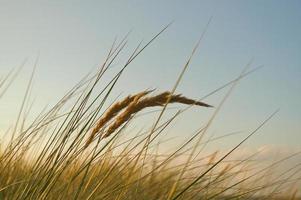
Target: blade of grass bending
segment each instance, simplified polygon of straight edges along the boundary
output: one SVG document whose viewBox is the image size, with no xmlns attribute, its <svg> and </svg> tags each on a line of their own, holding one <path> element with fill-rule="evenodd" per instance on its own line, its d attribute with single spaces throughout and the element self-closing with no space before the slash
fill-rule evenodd
<svg viewBox="0 0 301 200">
<path fill-rule="evenodd" d="M 284 158 L 278 161 L 273 163 L 267 167 L 266 167 L 247 177 L 242 180 L 241 180 L 226 188 L 217 194 L 216 194 L 208 199 L 212 199 L 217 196 L 223 193 L 237 185 L 253 177 L 259 173 L 261 173 L 270 168 L 280 163 L 293 157 L 297 155 L 300 155 L 301 151 L 299 152 L 298 152 L 294 154 Z"/>
<path fill-rule="evenodd" d="M 2 79 L 0 84 L 0 88 L 3 87 L 2 89 L 3 89 L 0 94 L 0 98 L 2 97 L 11 85 L 18 75 L 22 68 L 23 68 L 27 61 L 27 59 L 25 59 L 18 68 L 14 74 L 11 73 L 15 70 L 11 70 L 4 79 Z M 5 87 L 4 85 L 7 80 L 8 82 L 8 80 L 10 76 L 11 76 L 11 77 L 7 85 Z"/>
<path fill-rule="evenodd" d="M 28 97 L 29 92 L 33 79 L 34 75 L 37 65 L 39 59 L 39 55 L 36 59 L 31 75 L 27 86 L 23 100 L 20 108 L 19 111 L 17 118 L 15 127 L 14 128 L 12 133 L 11 142 L 13 142 L 14 138 L 15 135 L 17 130 L 17 126 L 18 126 L 22 111 L 23 111 L 26 101 Z"/>
<path fill-rule="evenodd" d="M 178 77 L 175 84 L 172 89 L 170 93 L 171 94 L 167 100 L 166 104 L 163 106 L 162 110 L 159 115 L 149 135 L 148 141 L 149 141 L 152 135 L 152 134 L 156 127 L 162 117 L 164 112 L 166 109 L 168 104 L 171 99 L 172 96 L 176 90 L 181 80 L 189 65 L 194 55 L 199 47 L 200 44 L 205 35 L 210 24 L 212 19 L 212 17 L 211 17 L 206 25 L 206 26 L 199 39 L 193 49 L 190 55 Z M 148 144 L 146 142 L 146 150 Z"/>
<path fill-rule="evenodd" d="M 170 101 L 172 96 L 176 90 L 186 71 L 188 67 L 200 44 L 211 22 L 212 18 L 213 17 L 211 17 L 206 25 L 206 26 L 199 39 L 193 49 L 189 57 L 180 73 L 178 78 L 177 79 L 175 84 L 172 89 L 170 93 L 171 94 L 167 100 L 154 124 L 152 129 L 147 138 L 143 147 L 141 151 L 138 155 L 139 155 L 138 160 L 141 154 L 142 155 L 144 153 L 142 164 L 142 166 L 144 166 L 147 152 L 149 144 L 152 141 L 151 138 L 156 127 L 160 121 Z M 139 181 L 137 184 L 137 189 L 139 186 Z M 157 134 L 155 137 L 156 137 L 159 135 Z"/>
<path fill-rule="evenodd" d="M 196 152 L 198 147 L 201 142 L 201 141 L 215 118 L 226 101 L 234 89 L 243 74 L 245 74 L 245 73 L 251 65 L 252 61 L 252 58 L 247 65 L 244 68 L 240 74 L 237 80 L 233 82 L 231 87 L 219 104 L 207 123 L 204 128 L 198 133 L 200 134 L 186 162 L 187 163 L 181 171 L 176 182 L 174 184 L 171 190 L 170 191 L 168 198 L 168 200 L 172 199 L 173 196 L 176 190 L 179 183 L 179 179 L 180 181 L 185 172 L 187 167 L 191 160 L 191 159 L 195 159 L 201 151 L 202 149 L 196 154 L 194 158 L 193 157 Z"/>
<path fill-rule="evenodd" d="M 175 200 L 179 198 L 182 195 L 190 188 L 196 183 L 200 180 L 209 172 L 214 168 L 222 161 L 231 154 L 238 148 L 247 140 L 253 135 L 260 129 L 273 117 L 277 114 L 279 110 L 277 110 L 274 112 L 265 120 L 252 132 L 243 140 L 233 148 L 220 159 L 213 165 L 201 175 L 195 179 L 192 183 L 187 186 L 172 199 Z"/>
</svg>

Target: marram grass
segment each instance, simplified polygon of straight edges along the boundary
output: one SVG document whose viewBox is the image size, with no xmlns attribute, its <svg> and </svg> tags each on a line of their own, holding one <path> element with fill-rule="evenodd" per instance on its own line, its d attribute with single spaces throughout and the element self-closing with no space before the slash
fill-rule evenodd
<svg viewBox="0 0 301 200">
<path fill-rule="evenodd" d="M 215 152 L 209 155 L 195 149 L 201 150 L 209 143 L 214 140 L 223 139 L 223 137 L 205 140 L 203 136 L 209 125 L 205 121 L 203 127 L 188 139 L 183 136 L 183 145 L 175 146 L 172 152 L 164 154 L 159 151 L 160 147 L 166 143 L 158 139 L 175 120 L 184 112 L 194 106 L 212 107 L 210 105 L 197 100 L 191 99 L 174 93 L 177 83 L 173 90 L 155 95 L 151 95 L 154 91 L 143 91 L 125 98 L 105 108 L 107 102 L 119 78 L 134 59 L 166 29 L 163 30 L 142 47 L 138 46 L 119 72 L 108 82 L 102 82 L 106 72 L 126 45 L 126 39 L 112 46 L 104 63 L 97 72 L 84 78 L 76 85 L 50 109 L 42 112 L 33 120 L 29 122 L 27 118 L 28 95 L 25 95 L 17 122 L 4 136 L 1 141 L 0 158 L 0 199 L 14 200 L 37 199 L 85 199 L 118 200 L 124 199 L 149 200 L 181 199 L 185 200 L 210 199 L 298 199 L 298 185 L 300 178 L 300 165 L 293 166 L 278 174 L 271 175 L 272 168 L 292 158 L 300 155 L 298 153 L 282 159 L 264 167 L 259 167 L 252 161 L 257 157 L 257 152 L 245 158 L 236 160 L 227 160 L 228 156 L 234 152 L 247 139 L 267 122 L 264 122 L 239 144 L 226 154 Z M 156 122 L 149 122 L 152 128 L 135 131 L 130 131 L 129 126 L 135 126 L 135 119 L 140 111 L 155 106 L 164 107 L 159 112 L 159 116 Z M 0 80 L 0 103 L 3 94 L 16 77 L 18 70 L 10 73 Z M 190 105 L 168 118 L 162 118 L 163 113 L 167 111 L 166 106 L 172 103 L 178 103 Z M 251 72 L 246 72 L 238 78 L 233 80 L 211 93 L 212 94 L 238 81 Z M 32 87 L 29 81 L 28 88 Z M 208 112 L 207 108 L 202 111 Z M 177 82 L 181 80 L 182 74 Z"/>
</svg>

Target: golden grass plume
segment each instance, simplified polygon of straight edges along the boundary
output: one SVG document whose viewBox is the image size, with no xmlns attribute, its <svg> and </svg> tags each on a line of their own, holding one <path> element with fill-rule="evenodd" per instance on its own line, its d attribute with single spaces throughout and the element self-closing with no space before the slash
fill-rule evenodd
<svg viewBox="0 0 301 200">
<path fill-rule="evenodd" d="M 134 95 L 130 95 L 121 101 L 117 102 L 110 107 L 99 120 L 88 139 L 85 146 L 87 147 L 93 140 L 98 132 L 110 121 L 115 117 L 115 121 L 110 125 L 101 137 L 104 138 L 108 137 L 117 129 L 127 121 L 129 120 L 131 116 L 147 107 L 163 106 L 169 103 L 179 103 L 189 105 L 196 105 L 206 107 L 212 107 L 211 105 L 182 96 L 181 94 L 174 95 L 167 91 L 154 96 L 147 97 L 147 95 L 154 90 L 148 90 L 146 91 L 140 92 Z M 122 112 L 120 111 L 125 110 Z"/>
<path fill-rule="evenodd" d="M 86 141 L 86 146 L 92 142 L 95 136 L 104 126 L 107 123 L 112 119 L 122 110 L 126 107 L 137 98 L 141 98 L 142 97 L 153 91 L 142 91 L 144 92 L 140 92 L 134 95 L 130 95 L 125 98 L 121 101 L 115 103 L 101 116 L 96 125 L 93 129 L 91 134 L 89 137 L 87 143 Z"/>
</svg>

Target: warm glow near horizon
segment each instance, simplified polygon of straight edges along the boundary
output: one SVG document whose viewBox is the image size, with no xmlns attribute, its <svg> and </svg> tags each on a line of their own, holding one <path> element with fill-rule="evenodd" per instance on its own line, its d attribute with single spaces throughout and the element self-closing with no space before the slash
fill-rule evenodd
<svg viewBox="0 0 301 200">
<path fill-rule="evenodd" d="M 301 15 L 301 0 L 271 0 L 150 0 L 42 0 L 0 0 L 0 199 L 75 199 L 130 200 L 231 199 L 301 200 Z"/>
</svg>

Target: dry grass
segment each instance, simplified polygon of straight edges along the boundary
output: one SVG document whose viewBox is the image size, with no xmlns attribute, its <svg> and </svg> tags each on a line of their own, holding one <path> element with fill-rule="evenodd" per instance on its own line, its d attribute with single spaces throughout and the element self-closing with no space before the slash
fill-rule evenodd
<svg viewBox="0 0 301 200">
<path fill-rule="evenodd" d="M 85 77 L 50 109 L 42 112 L 32 121 L 28 121 L 27 117 L 28 94 L 24 97 L 18 120 L 11 130 L 6 133 L 0 146 L 0 199 L 14 200 L 19 199 L 97 199 L 106 200 L 139 199 L 155 200 L 176 199 L 279 199 L 283 194 L 287 194 L 285 198 L 292 199 L 298 199 L 298 190 L 293 188 L 300 180 L 300 165 L 293 166 L 278 174 L 270 175 L 271 169 L 301 154 L 297 153 L 259 169 L 253 162 L 257 155 L 256 153 L 245 158 L 237 160 L 228 159 L 229 155 L 239 147 L 252 135 L 260 129 L 268 120 L 262 123 L 241 142 L 226 154 L 216 153 L 211 154 L 199 153 L 196 149 L 201 150 L 212 141 L 224 138 L 223 137 L 204 139 L 204 128 L 201 128 L 189 138 L 183 138 L 183 143 L 179 146 L 175 146 L 172 151 L 164 154 L 158 150 L 164 144 L 159 138 L 181 113 L 185 112 L 194 105 L 206 107 L 212 106 L 174 93 L 176 86 L 172 91 L 150 96 L 152 91 L 145 91 L 129 96 L 106 109 L 103 107 L 107 101 L 119 78 L 134 59 L 166 29 L 165 27 L 160 33 L 156 35 L 143 47 L 138 46 L 116 75 L 108 83 L 102 82 L 105 73 L 125 46 L 126 39 L 112 46 L 105 61 L 97 73 Z M 165 107 L 172 102 L 190 105 L 169 118 L 161 118 L 166 109 L 160 110 L 160 116 L 156 122 L 156 126 L 149 130 L 146 128 L 140 131 L 131 131 L 127 128 L 127 124 L 135 125 L 134 115 L 144 109 L 157 106 Z M 0 80 L 0 93 L 2 96 L 16 76 L 19 70 L 10 73 Z M 240 77 L 230 81 L 208 95 L 213 94 L 236 83 L 251 71 L 243 73 Z M 209 128 L 210 123 L 204 121 L 203 127 Z M 30 81 L 27 88 L 32 87 Z M 176 83 L 181 79 L 182 73 Z M 264 181 L 269 177 L 269 182 Z M 101 136 L 97 137 L 98 132 Z"/>
</svg>

